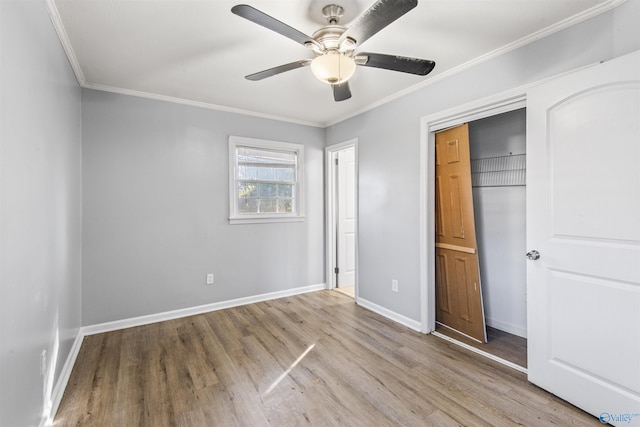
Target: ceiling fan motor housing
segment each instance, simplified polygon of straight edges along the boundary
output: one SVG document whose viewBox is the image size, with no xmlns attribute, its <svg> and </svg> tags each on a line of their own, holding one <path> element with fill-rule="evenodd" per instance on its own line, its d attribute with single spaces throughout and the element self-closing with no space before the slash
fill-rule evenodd
<svg viewBox="0 0 640 427">
<path fill-rule="evenodd" d="M 311 37 L 318 43 L 310 46 L 317 56 L 311 63 L 311 69 L 313 73 L 319 80 L 332 85 L 340 84 L 346 81 L 353 75 L 356 65 L 351 56 L 355 47 L 355 43 L 352 39 L 348 39 L 341 41 L 342 34 L 346 31 L 346 27 L 339 25 L 340 18 L 343 16 L 344 9 L 339 5 L 331 4 L 324 7 L 322 11 L 324 16 L 327 20 L 328 24 L 315 32 Z"/>
<path fill-rule="evenodd" d="M 323 47 L 323 51 L 317 53 L 323 54 L 326 51 L 336 50 L 334 51 L 342 50 L 339 41 L 341 35 L 346 31 L 346 27 L 338 25 L 328 25 L 321 28 L 314 33 L 312 37 Z"/>
<path fill-rule="evenodd" d="M 335 4 L 328 4 L 322 10 L 323 14 L 328 24 L 313 33 L 312 38 L 318 42 L 323 49 L 319 49 L 316 45 L 310 45 L 317 54 L 324 54 L 328 51 L 337 51 L 344 54 L 348 53 L 354 50 L 356 44 L 354 40 L 350 38 L 340 41 L 341 36 L 348 28 L 338 24 L 344 13 L 343 7 Z"/>
</svg>

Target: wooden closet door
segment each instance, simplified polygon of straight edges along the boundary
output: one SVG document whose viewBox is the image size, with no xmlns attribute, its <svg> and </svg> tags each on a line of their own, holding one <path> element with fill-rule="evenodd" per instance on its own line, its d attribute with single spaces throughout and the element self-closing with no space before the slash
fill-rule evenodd
<svg viewBox="0 0 640 427">
<path fill-rule="evenodd" d="M 436 133 L 436 177 L 435 181 L 436 217 L 435 231 L 436 237 L 436 321 L 482 342 L 486 342 L 485 325 L 482 301 L 474 218 L 470 163 L 468 125 L 463 125 Z"/>
</svg>

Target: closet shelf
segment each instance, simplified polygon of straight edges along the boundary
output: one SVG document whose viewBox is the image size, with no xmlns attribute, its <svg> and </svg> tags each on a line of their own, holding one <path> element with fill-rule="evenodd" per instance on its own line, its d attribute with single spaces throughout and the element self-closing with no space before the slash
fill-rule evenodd
<svg viewBox="0 0 640 427">
<path fill-rule="evenodd" d="M 471 174 L 473 187 L 491 187 L 514 186 L 524 186 L 526 182 L 526 154 L 511 155 L 493 157 L 478 159 L 471 159 Z"/>
</svg>

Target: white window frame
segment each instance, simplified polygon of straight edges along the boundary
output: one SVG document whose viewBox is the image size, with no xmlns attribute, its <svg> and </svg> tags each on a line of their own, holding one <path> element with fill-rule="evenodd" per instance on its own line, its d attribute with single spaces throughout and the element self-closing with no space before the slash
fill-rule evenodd
<svg viewBox="0 0 640 427">
<path fill-rule="evenodd" d="M 229 220 L 230 224 L 257 223 L 291 222 L 304 221 L 305 215 L 304 209 L 305 205 L 304 197 L 305 193 L 304 186 L 304 145 L 300 144 L 291 143 L 235 136 L 229 136 L 229 205 L 230 209 Z M 292 213 L 240 213 L 237 204 L 238 199 L 236 193 L 237 190 L 236 171 L 237 162 L 236 155 L 238 147 L 244 147 L 269 150 L 275 150 L 295 153 L 297 157 L 295 193 L 295 205 L 296 211 Z"/>
</svg>

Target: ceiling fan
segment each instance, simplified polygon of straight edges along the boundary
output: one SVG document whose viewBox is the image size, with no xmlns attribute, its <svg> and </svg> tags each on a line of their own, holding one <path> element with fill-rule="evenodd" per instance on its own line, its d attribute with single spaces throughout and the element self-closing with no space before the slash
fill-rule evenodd
<svg viewBox="0 0 640 427">
<path fill-rule="evenodd" d="M 417 0 L 377 0 L 371 7 L 360 15 L 349 28 L 339 25 L 344 9 L 336 4 L 328 4 L 321 10 L 328 23 L 309 36 L 251 6 L 244 4 L 236 5 L 231 9 L 232 13 L 258 24 L 293 40 L 311 50 L 316 55 L 314 59 L 304 59 L 247 75 L 246 79 L 256 81 L 309 65 L 315 77 L 323 82 L 331 85 L 335 101 L 343 101 L 352 97 L 348 81 L 358 65 L 378 68 L 424 76 L 431 72 L 435 65 L 435 61 L 407 57 L 365 52 L 356 52 L 356 49 L 372 36 L 417 6 Z"/>
</svg>

